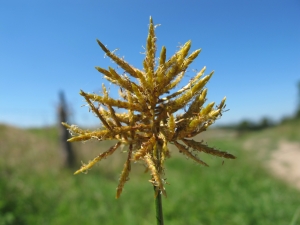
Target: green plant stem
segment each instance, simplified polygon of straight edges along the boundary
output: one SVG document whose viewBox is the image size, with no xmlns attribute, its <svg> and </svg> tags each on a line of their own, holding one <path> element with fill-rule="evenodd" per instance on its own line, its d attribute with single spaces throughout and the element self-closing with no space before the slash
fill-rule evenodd
<svg viewBox="0 0 300 225">
<path fill-rule="evenodd" d="M 156 191 L 156 187 L 154 187 L 154 191 L 156 196 L 155 200 L 156 213 L 156 217 L 157 225 L 164 225 L 163 215 L 162 202 L 162 197 L 160 192 L 157 193 L 157 195 L 156 195 L 157 189 Z"/>
</svg>

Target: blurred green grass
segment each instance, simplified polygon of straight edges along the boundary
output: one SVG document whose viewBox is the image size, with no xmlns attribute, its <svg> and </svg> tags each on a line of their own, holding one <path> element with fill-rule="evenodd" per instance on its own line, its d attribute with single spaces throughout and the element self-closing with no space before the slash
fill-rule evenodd
<svg viewBox="0 0 300 225">
<path fill-rule="evenodd" d="M 132 173 L 119 200 L 115 200 L 115 194 L 118 180 L 127 154 L 117 153 L 101 162 L 87 174 L 73 175 L 74 170 L 70 170 L 62 168 L 57 132 L 55 127 L 23 130 L 11 127 L 0 125 L 0 224 L 45 224 L 49 225 L 78 224 L 133 224 L 146 225 L 155 223 L 155 216 L 153 188 L 148 181 L 150 176 L 144 173 L 145 167 L 140 164 L 133 164 Z M 236 160 L 225 160 L 208 156 L 200 156 L 211 166 L 207 168 L 199 165 L 181 155 L 172 148 L 172 157 L 167 161 L 165 170 L 167 181 L 170 185 L 166 185 L 168 197 L 163 199 L 165 223 L 174 225 L 185 224 L 229 224 L 249 225 L 290 224 L 300 204 L 300 192 L 272 176 L 265 168 L 265 158 L 259 154 L 260 147 L 272 151 L 280 139 L 300 142 L 299 120 L 265 130 L 246 134 L 239 136 L 232 130 L 211 129 L 198 138 L 203 139 L 210 145 L 238 156 Z M 86 162 L 109 147 L 109 143 L 91 142 L 74 144 L 79 168 L 81 160 Z M 300 220 L 293 223 L 299 224 Z"/>
</svg>

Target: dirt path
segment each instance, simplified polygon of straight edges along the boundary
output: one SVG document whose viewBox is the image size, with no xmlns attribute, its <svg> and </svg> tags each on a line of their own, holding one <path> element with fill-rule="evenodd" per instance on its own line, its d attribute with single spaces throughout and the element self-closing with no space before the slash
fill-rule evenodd
<svg viewBox="0 0 300 225">
<path fill-rule="evenodd" d="M 268 163 L 268 166 L 273 174 L 284 180 L 294 186 L 300 189 L 300 144 L 295 142 L 293 143 L 285 141 L 280 141 L 277 149 L 273 152 L 272 153 L 270 159 Z"/>
</svg>

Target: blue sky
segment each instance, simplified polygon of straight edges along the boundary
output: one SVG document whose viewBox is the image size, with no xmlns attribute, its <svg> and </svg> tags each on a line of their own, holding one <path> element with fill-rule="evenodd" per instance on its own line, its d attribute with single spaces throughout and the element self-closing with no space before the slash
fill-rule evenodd
<svg viewBox="0 0 300 225">
<path fill-rule="evenodd" d="M 102 84 L 107 82 L 93 67 L 98 66 L 105 68 L 109 66 L 117 67 L 104 54 L 95 41 L 97 37 L 111 50 L 118 48 L 117 54 L 138 68 L 142 68 L 143 53 L 146 40 L 150 14 L 156 24 L 162 24 L 156 29 L 158 49 L 163 45 L 167 47 L 167 56 L 173 55 L 180 44 L 192 39 L 192 51 L 202 47 L 202 52 L 190 67 L 190 71 L 184 81 L 185 84 L 195 73 L 192 69 L 200 70 L 203 66 L 207 66 L 207 73 L 215 69 L 215 73 L 208 85 L 208 102 L 214 101 L 218 102 L 227 95 L 227 108 L 229 109 L 218 123 L 223 124 L 240 121 L 245 118 L 257 121 L 266 115 L 276 120 L 293 114 L 296 110 L 297 96 L 297 83 L 300 79 L 300 2 L 296 0 L 292 1 L 272 0 L 234 0 L 184 0 L 126 0 L 80 1 L 73 0 L 15 1 L 1 1 L 0 15 L 0 122 L 22 127 L 53 125 L 56 121 L 56 108 L 58 104 L 58 91 L 63 90 L 72 112 L 70 122 L 97 126 L 98 122 L 89 111 L 87 107 L 79 107 L 84 104 L 82 97 L 78 94 L 80 89 L 89 92 L 99 92 Z M 111 96 L 117 96 L 115 87 L 108 85 Z"/>
</svg>

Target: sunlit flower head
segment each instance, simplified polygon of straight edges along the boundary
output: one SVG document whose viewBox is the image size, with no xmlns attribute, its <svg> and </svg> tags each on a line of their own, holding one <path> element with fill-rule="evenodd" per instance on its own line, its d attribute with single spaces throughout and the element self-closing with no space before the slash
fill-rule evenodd
<svg viewBox="0 0 300 225">
<path fill-rule="evenodd" d="M 84 97 L 91 110 L 100 120 L 102 125 L 98 130 L 92 131 L 81 129 L 76 126 L 63 123 L 70 131 L 73 136 L 69 141 L 85 141 L 93 138 L 100 141 L 111 140 L 116 140 L 115 144 L 110 148 L 79 169 L 75 174 L 87 171 L 98 162 L 112 154 L 119 149 L 121 145 L 126 145 L 128 154 L 119 181 L 116 198 L 120 196 L 125 182 L 128 181 L 132 162 L 142 161 L 148 169 L 151 176 L 151 184 L 155 186 L 157 191 L 166 196 L 164 184 L 164 162 L 170 156 L 169 143 L 177 147 L 180 153 L 202 165 L 207 166 L 196 154 L 202 152 L 216 156 L 234 159 L 233 155 L 223 152 L 191 139 L 205 130 L 223 115 L 226 97 L 217 105 L 213 102 L 205 105 L 207 92 L 205 86 L 214 73 L 204 75 L 206 67 L 202 69 L 182 88 L 176 88 L 184 76 L 188 67 L 200 53 L 200 48 L 190 54 L 191 41 L 186 42 L 176 53 L 167 60 L 166 55 L 166 47 L 162 47 L 159 58 L 156 60 L 156 44 L 155 27 L 150 16 L 149 32 L 146 43 L 145 58 L 143 62 L 143 70 L 134 67 L 110 51 L 98 39 L 97 41 L 103 52 L 125 71 L 121 74 L 112 68 L 104 69 L 100 67 L 95 68 L 110 82 L 118 86 L 121 99 L 111 98 L 104 85 L 102 85 L 102 95 L 80 91 L 80 95 Z M 118 113 L 117 108 L 126 109 L 127 113 Z"/>
</svg>

